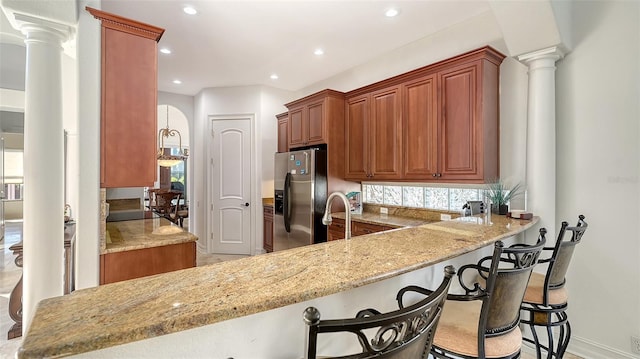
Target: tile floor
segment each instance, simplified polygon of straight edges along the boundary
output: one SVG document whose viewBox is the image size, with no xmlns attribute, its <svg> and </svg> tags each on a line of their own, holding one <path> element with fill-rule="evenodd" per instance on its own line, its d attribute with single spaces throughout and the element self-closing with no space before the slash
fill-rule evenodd
<svg viewBox="0 0 640 359">
<path fill-rule="evenodd" d="M 4 239 L 0 241 L 0 359 L 7 359 L 14 358 L 17 350 L 21 342 L 21 337 L 8 341 L 6 334 L 13 323 L 9 317 L 8 312 L 8 303 L 10 293 L 20 277 L 22 270 L 15 265 L 14 261 L 15 257 L 9 249 L 10 246 L 18 242 L 22 239 L 22 222 L 7 222 Z M 241 258 L 247 256 L 241 255 L 234 255 L 202 254 L 198 253 L 197 258 L 197 265 L 201 266 L 219 262 Z M 522 355 L 522 359 L 534 359 L 536 355 L 531 355 L 532 351 L 525 349 Z M 564 359 L 581 359 L 580 357 L 569 354 L 567 354 Z"/>
</svg>

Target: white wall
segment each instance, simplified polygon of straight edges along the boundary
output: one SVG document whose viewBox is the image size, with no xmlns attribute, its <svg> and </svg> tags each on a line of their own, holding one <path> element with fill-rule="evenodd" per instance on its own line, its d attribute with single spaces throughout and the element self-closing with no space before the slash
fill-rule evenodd
<svg viewBox="0 0 640 359">
<path fill-rule="evenodd" d="M 640 2 L 609 2 L 573 2 L 573 51 L 557 64 L 557 221 L 566 220 L 574 226 L 578 214 L 584 214 L 590 226 L 576 252 L 567 277 L 570 299 L 569 313 L 574 335 L 570 348 L 580 352 L 605 352 L 588 357 L 616 357 L 608 349 L 620 351 L 620 357 L 630 352 L 630 335 L 640 336 L 640 231 L 638 225 L 640 213 L 638 208 L 640 168 L 640 44 Z"/>
<path fill-rule="evenodd" d="M 261 148 L 259 148 L 260 157 L 258 162 L 261 166 L 262 180 L 262 197 L 273 198 L 274 184 L 274 155 L 277 150 L 277 120 L 275 115 L 288 111 L 284 104 L 294 99 L 291 92 L 268 87 L 263 87 L 261 97 L 261 110 L 262 118 L 258 127 L 262 135 Z"/>
<path fill-rule="evenodd" d="M 78 96 L 78 168 L 82 169 L 78 175 L 78 185 L 76 189 L 78 196 L 76 235 L 76 271 L 76 289 L 98 286 L 99 281 L 99 248 L 100 226 L 100 191 L 99 187 L 100 153 L 100 104 L 101 52 L 100 48 L 101 38 L 100 22 L 84 10 L 85 6 L 100 8 L 100 1 L 86 1 L 81 0 L 78 5 L 80 9 L 77 36 Z"/>
<path fill-rule="evenodd" d="M 190 155 L 193 171 L 194 184 L 191 205 L 196 208 L 194 217 L 190 223 L 190 231 L 200 238 L 207 238 L 206 220 L 210 212 L 206 208 L 207 188 L 208 166 L 210 135 L 210 126 L 207 116 L 216 115 L 254 114 L 256 121 L 254 128 L 255 147 L 254 162 L 255 177 L 252 183 L 252 191 L 255 192 L 252 201 L 257 204 L 252 206 L 255 223 L 253 227 L 254 237 L 254 249 L 257 253 L 262 247 L 262 209 L 260 201 L 262 197 L 272 197 L 273 186 L 269 187 L 269 181 L 273 179 L 273 173 L 271 168 L 273 163 L 273 154 L 276 148 L 274 142 L 276 127 L 275 114 L 283 112 L 285 109 L 282 105 L 291 99 L 291 93 L 263 86 L 247 86 L 243 87 L 215 88 L 204 89 L 195 96 L 194 105 L 193 150 Z M 197 243 L 201 250 L 212 251 L 208 246 L 204 247 L 206 240 L 202 240 Z M 264 171 L 266 170 L 267 184 L 263 184 Z"/>
<path fill-rule="evenodd" d="M 448 58 L 458 55 L 464 52 L 484 46 L 489 45 L 506 54 L 506 48 L 502 39 L 502 35 L 491 12 L 486 12 L 464 22 L 443 30 L 435 34 L 408 44 L 368 62 L 337 75 L 304 88 L 297 92 L 296 99 L 327 88 L 345 92 Z"/>
</svg>

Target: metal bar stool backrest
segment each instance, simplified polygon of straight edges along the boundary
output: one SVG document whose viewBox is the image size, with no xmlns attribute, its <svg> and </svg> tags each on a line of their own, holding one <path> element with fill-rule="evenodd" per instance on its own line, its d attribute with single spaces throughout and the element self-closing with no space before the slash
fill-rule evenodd
<svg viewBox="0 0 640 359">
<path fill-rule="evenodd" d="M 502 242 L 496 242 L 492 256 L 481 259 L 477 266 L 469 265 L 478 269 L 481 278 L 478 282 L 485 282 L 487 287 L 483 289 L 481 283 L 475 283 L 473 287 L 469 287 L 464 284 L 461 277 L 461 283 L 467 294 L 471 294 L 484 291 L 485 295 L 481 309 L 479 333 L 484 333 L 488 337 L 500 335 L 510 331 L 519 324 L 520 308 L 532 270 L 537 263 L 540 254 L 544 246 L 546 230 L 542 227 L 537 243 L 533 245 L 516 245 L 505 248 Z M 479 335 L 479 347 L 483 353 L 484 340 Z M 460 276 L 465 268 L 461 267 L 459 274 Z M 484 263 L 491 261 L 488 266 Z"/>
<path fill-rule="evenodd" d="M 386 358 L 401 359 L 427 359 L 436 329 L 448 291 L 451 280 L 456 270 L 451 266 L 446 266 L 444 279 L 438 288 L 425 298 L 416 303 L 392 312 L 382 313 L 372 309 L 366 309 L 359 312 L 354 319 L 320 320 L 320 313 L 316 308 L 312 307 L 307 308 L 304 313 L 304 320 L 307 325 L 307 341 L 305 351 L 305 359 L 316 359 L 317 336 L 321 333 L 349 332 L 356 335 L 362 348 L 361 353 L 342 356 L 322 357 L 326 358 L 355 358 L 362 359 L 371 358 L 382 359 Z M 377 330 L 374 336 L 370 336 L 372 328 Z"/>
<path fill-rule="evenodd" d="M 588 226 L 584 220 L 586 216 L 580 215 L 576 227 L 570 227 L 567 221 L 562 222 L 556 243 L 553 248 L 553 252 L 550 258 L 540 261 L 540 263 L 549 262 L 548 266 L 543 291 L 543 305 L 548 305 L 548 293 L 549 289 L 555 289 L 563 287 L 565 283 L 565 277 L 576 246 L 581 241 L 582 237 Z M 567 232 L 571 232 L 571 237 L 566 236 Z"/>
</svg>

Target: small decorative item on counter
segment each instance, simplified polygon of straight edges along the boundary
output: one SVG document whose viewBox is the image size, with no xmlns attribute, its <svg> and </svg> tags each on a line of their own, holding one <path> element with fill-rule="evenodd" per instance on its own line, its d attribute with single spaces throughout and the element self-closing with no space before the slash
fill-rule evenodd
<svg viewBox="0 0 640 359">
<path fill-rule="evenodd" d="M 507 217 L 518 219 L 529 220 L 533 218 L 533 214 L 529 212 L 527 212 L 523 210 L 511 210 L 513 211 L 507 213 Z"/>
<path fill-rule="evenodd" d="M 506 215 L 508 211 L 508 203 L 522 193 L 521 189 L 521 184 L 519 183 L 511 187 L 508 186 L 498 178 L 492 183 L 490 183 L 485 191 L 485 195 L 491 204 L 491 212 L 502 215 Z"/>
<path fill-rule="evenodd" d="M 355 192 L 350 192 L 346 194 L 346 196 L 349 200 L 350 206 L 350 210 L 351 214 L 362 214 L 362 193 L 358 191 L 353 191 Z"/>
<path fill-rule="evenodd" d="M 483 201 L 468 201 L 463 205 L 462 216 L 469 216 L 478 214 L 485 213 L 485 205 Z"/>
<path fill-rule="evenodd" d="M 69 204 L 65 204 L 64 211 L 64 222 L 66 223 L 70 221 L 71 219 L 71 208 Z"/>
</svg>

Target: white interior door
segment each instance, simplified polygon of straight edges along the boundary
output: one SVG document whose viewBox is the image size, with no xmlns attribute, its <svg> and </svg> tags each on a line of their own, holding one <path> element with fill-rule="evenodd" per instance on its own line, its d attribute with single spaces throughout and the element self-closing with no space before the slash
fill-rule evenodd
<svg viewBox="0 0 640 359">
<path fill-rule="evenodd" d="M 211 180 L 210 178 L 212 201 L 211 215 L 212 217 L 210 235 L 212 252 L 227 254 L 251 254 L 251 227 L 252 223 L 251 182 L 251 120 L 246 118 L 227 120 L 212 120 L 212 127 Z"/>
</svg>

